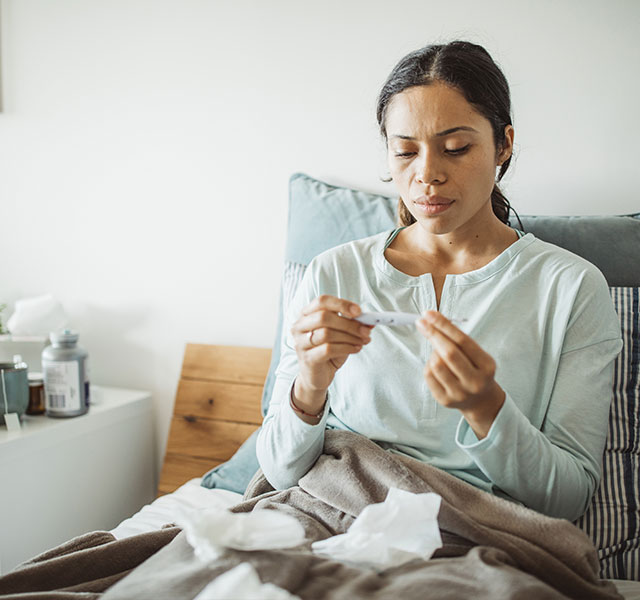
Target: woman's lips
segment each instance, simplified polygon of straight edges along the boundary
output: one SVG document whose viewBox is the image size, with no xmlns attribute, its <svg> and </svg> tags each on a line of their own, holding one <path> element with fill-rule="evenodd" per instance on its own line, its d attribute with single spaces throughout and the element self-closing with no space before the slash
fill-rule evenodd
<svg viewBox="0 0 640 600">
<path fill-rule="evenodd" d="M 444 197 L 434 196 L 424 196 L 414 200 L 414 204 L 420 212 L 426 215 L 433 215 L 440 214 L 446 211 L 455 202 L 452 200 Z"/>
</svg>

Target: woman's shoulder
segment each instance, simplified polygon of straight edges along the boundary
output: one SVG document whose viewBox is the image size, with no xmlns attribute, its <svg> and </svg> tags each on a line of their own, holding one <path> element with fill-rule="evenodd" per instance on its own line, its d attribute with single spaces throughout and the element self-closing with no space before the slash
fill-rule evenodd
<svg viewBox="0 0 640 600">
<path fill-rule="evenodd" d="M 543 240 L 529 233 L 526 237 L 531 239 L 531 243 L 527 245 L 522 254 L 522 258 L 534 268 L 542 269 L 549 275 L 556 272 L 565 274 L 571 273 L 575 276 L 581 276 L 606 281 L 602 273 L 597 266 L 581 256 L 560 246 Z"/>
<path fill-rule="evenodd" d="M 598 267 L 586 259 L 564 248 L 537 238 L 530 234 L 533 240 L 521 254 L 520 268 L 525 272 L 540 296 L 557 297 L 577 308 L 582 305 L 587 305 L 610 308 L 611 302 L 608 282 Z"/>
<path fill-rule="evenodd" d="M 344 243 L 324 251 L 313 258 L 305 270 L 304 277 L 307 286 L 311 286 L 313 296 L 323 293 L 338 295 L 357 297 L 363 280 L 367 278 L 371 272 L 377 252 L 383 252 L 385 242 L 393 231 L 385 231 L 374 235 Z"/>
<path fill-rule="evenodd" d="M 395 230 L 386 230 L 370 236 L 350 241 L 333 247 L 320 253 L 311 261 L 310 265 L 315 267 L 332 265 L 338 262 L 342 265 L 349 260 L 357 260 L 370 259 L 374 256 L 377 249 L 383 250 L 387 239 L 397 231 Z"/>
</svg>

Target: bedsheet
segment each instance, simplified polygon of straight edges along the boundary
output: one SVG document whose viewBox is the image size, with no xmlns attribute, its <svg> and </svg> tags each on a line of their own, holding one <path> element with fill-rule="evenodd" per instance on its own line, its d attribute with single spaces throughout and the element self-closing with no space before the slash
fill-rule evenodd
<svg viewBox="0 0 640 600">
<path fill-rule="evenodd" d="M 194 478 L 181 486 L 173 493 L 164 495 L 157 498 L 151 503 L 146 505 L 131 517 L 126 519 L 109 532 L 117 539 L 122 539 L 135 535 L 152 531 L 160 528 L 169 523 L 173 523 L 181 510 L 201 509 L 218 506 L 222 509 L 229 508 L 242 501 L 242 495 L 237 493 L 225 490 L 203 488 L 200 484 L 202 478 Z"/>
</svg>

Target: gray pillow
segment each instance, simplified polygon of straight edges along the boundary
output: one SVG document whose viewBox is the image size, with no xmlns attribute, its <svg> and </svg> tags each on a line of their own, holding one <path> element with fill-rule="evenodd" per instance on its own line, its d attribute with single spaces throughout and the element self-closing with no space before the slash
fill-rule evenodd
<svg viewBox="0 0 640 600">
<path fill-rule="evenodd" d="M 521 216 L 525 231 L 533 233 L 538 238 L 564 248 L 590 261 L 602 271 L 610 287 L 620 286 L 633 287 L 640 286 L 640 271 L 638 267 L 640 254 L 640 212 L 632 215 L 608 216 Z M 512 217 L 511 226 L 517 225 Z"/>
</svg>

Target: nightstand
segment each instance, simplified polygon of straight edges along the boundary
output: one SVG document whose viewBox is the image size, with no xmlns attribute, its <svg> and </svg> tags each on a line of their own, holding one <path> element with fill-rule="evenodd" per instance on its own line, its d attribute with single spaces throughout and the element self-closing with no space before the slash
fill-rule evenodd
<svg viewBox="0 0 640 600">
<path fill-rule="evenodd" d="M 64 419 L 25 415 L 20 432 L 9 433 L 4 426 L 0 426 L 0 573 L 6 573 L 18 564 L 73 537 L 94 530 L 109 530 L 153 499 L 155 494 L 155 470 L 152 404 L 150 392 L 92 386 L 91 391 L 92 404 L 88 413 L 78 417 Z"/>
</svg>

